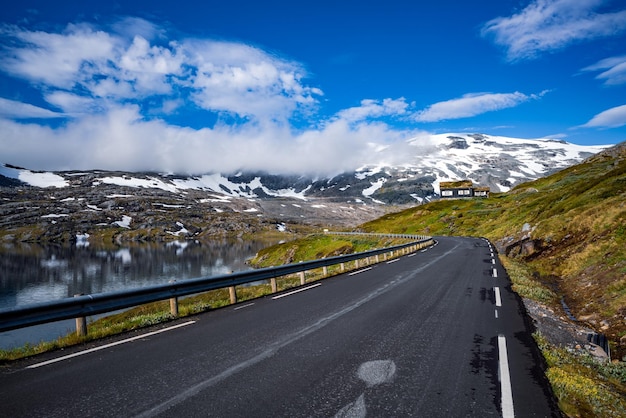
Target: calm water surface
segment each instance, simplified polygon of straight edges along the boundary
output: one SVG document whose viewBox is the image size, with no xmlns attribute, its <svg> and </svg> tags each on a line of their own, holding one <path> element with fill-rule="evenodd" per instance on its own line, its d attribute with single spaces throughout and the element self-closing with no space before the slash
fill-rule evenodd
<svg viewBox="0 0 626 418">
<path fill-rule="evenodd" d="M 0 310 L 20 306 L 72 297 L 76 294 L 94 294 L 166 283 L 170 281 L 212 276 L 251 269 L 245 262 L 262 248 L 274 243 L 265 241 L 245 241 L 240 240 L 203 243 L 188 241 L 163 244 L 149 244 L 109 249 L 100 249 L 89 245 L 73 246 L 44 246 L 36 244 L 26 244 L 0 247 Z M 70 320 L 6 332 L 0 334 L 0 348 L 7 348 L 58 337 L 74 327 L 74 321 Z"/>
</svg>

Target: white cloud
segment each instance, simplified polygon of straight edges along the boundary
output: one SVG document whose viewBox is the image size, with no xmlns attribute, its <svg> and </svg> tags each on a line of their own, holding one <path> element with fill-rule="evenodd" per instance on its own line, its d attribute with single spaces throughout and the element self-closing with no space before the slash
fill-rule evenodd
<svg viewBox="0 0 626 418">
<path fill-rule="evenodd" d="M 86 25 L 78 25 L 70 24 L 63 33 L 49 33 L 38 31 L 30 31 L 13 28 L 3 33 L 3 37 L 12 37 L 19 45 L 6 48 L 0 61 L 0 67 L 7 72 L 17 77 L 43 84 L 50 87 L 66 89 L 71 89 L 76 83 L 83 83 L 95 73 L 105 74 L 109 72 L 108 67 L 108 61 L 113 55 L 116 42 L 108 33 L 97 31 Z"/>
<path fill-rule="evenodd" d="M 546 90 L 538 95 L 527 95 L 519 92 L 509 93 L 471 93 L 458 98 L 436 103 L 423 110 L 416 113 L 414 119 L 420 122 L 432 122 L 476 116 L 484 113 L 514 107 L 532 99 L 537 99 L 548 92 Z"/>
<path fill-rule="evenodd" d="M 215 172 L 229 173 L 243 169 L 252 170 L 264 170 L 278 173 L 334 175 L 344 171 L 357 168 L 365 162 L 386 160 L 392 163 L 403 163 L 414 154 L 399 148 L 409 139 L 419 135 L 416 131 L 394 130 L 384 123 L 349 123 L 344 120 L 335 120 L 318 129 L 311 129 L 296 133 L 279 124 L 247 124 L 198 129 L 169 125 L 160 119 L 144 120 L 137 106 L 114 107 L 101 113 L 71 120 L 63 127 L 55 129 L 32 123 L 26 124 L 0 118 L 0 147 L 4 161 L 35 169 L 55 170 L 96 168 L 115 170 L 171 172 L 197 174 Z M 395 144 L 386 150 L 384 144 Z"/>
<path fill-rule="evenodd" d="M 359 106 L 342 110 L 337 113 L 337 117 L 352 122 L 366 120 L 372 118 L 378 118 L 386 116 L 398 116 L 405 115 L 409 106 L 405 98 L 393 99 L 388 98 L 381 101 L 369 99 L 362 100 Z"/>
<path fill-rule="evenodd" d="M 610 13 L 598 13 L 594 11 L 604 4 L 605 0 L 535 0 L 520 12 L 509 17 L 498 17 L 486 23 L 482 29 L 483 36 L 492 37 L 495 43 L 506 48 L 507 52 L 507 58 L 512 61 L 536 58 L 541 53 L 561 49 L 575 42 L 616 35 L 626 29 L 626 10 Z"/>
<path fill-rule="evenodd" d="M 152 106 L 166 110 L 182 100 L 213 112 L 224 112 L 242 117 L 260 120 L 287 120 L 298 112 L 306 113 L 317 105 L 317 98 L 323 94 L 320 89 L 303 84 L 307 74 L 301 64 L 273 55 L 246 44 L 213 40 L 183 39 L 164 42 L 162 30 L 149 22 L 134 18 L 127 18 L 117 23 L 111 32 L 86 24 L 69 24 L 60 34 L 6 27 L 0 31 L 0 36 L 8 41 L 0 54 L 0 69 L 13 76 L 32 82 L 53 105 L 74 111 L 79 103 L 91 100 L 91 105 L 82 111 L 97 111 L 128 102 L 139 105 L 146 115 L 154 113 L 143 107 Z"/>
<path fill-rule="evenodd" d="M 617 85 L 626 83 L 626 55 L 622 56 L 612 57 L 601 60 L 590 66 L 583 68 L 582 71 L 594 72 L 599 71 L 606 70 L 597 75 L 596 79 L 604 80 L 604 85 Z"/>
<path fill-rule="evenodd" d="M 29 104 L 24 103 L 1 98 L 0 99 L 0 116 L 16 119 L 38 118 L 41 119 L 58 118 L 65 117 L 66 115 Z"/>
<path fill-rule="evenodd" d="M 57 90 L 44 95 L 45 100 L 49 103 L 63 110 L 66 114 L 77 115 L 92 112 L 98 110 L 96 102 L 91 98 L 82 96 L 64 91 Z"/>
<path fill-rule="evenodd" d="M 596 115 L 589 121 L 580 127 L 593 128 L 614 128 L 621 127 L 626 125 L 626 105 L 622 105 L 604 111 Z"/>
<path fill-rule="evenodd" d="M 301 81 L 307 74 L 300 65 L 271 55 L 251 46 L 236 43 L 211 41 L 186 41 L 184 48 L 189 57 L 189 62 L 198 70 L 189 80 L 195 90 L 192 99 L 201 107 L 209 110 L 230 112 L 243 117 L 261 115 L 270 119 L 285 119 L 300 107 L 306 108 L 318 102 L 315 97 L 322 94 L 320 89 L 304 86 Z"/>
</svg>

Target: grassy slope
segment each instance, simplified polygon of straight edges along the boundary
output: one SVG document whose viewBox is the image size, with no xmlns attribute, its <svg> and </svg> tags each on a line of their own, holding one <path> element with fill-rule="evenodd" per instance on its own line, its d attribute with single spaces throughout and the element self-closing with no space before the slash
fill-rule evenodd
<svg viewBox="0 0 626 418">
<path fill-rule="evenodd" d="M 490 199 L 440 201 L 385 216 L 361 226 L 364 231 L 442 235 L 484 236 L 496 243 L 501 253 L 506 253 L 511 263 L 520 264 L 541 282 L 564 296 L 575 316 L 586 320 L 597 329 L 604 332 L 615 342 L 626 333 L 626 144 L 609 152 L 600 154 L 582 163 L 542 179 L 520 185 L 507 193 L 493 195 Z"/>
</svg>

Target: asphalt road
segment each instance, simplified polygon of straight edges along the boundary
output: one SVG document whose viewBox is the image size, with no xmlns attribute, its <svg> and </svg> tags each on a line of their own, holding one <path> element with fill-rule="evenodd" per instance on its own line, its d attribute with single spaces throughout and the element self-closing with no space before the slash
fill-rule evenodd
<svg viewBox="0 0 626 418">
<path fill-rule="evenodd" d="M 105 347 L 88 346 L 95 351 L 67 350 L 16 363 L 0 370 L 0 416 L 13 417 L 156 416 L 215 417 L 417 417 L 560 416 L 541 366 L 542 362 L 519 298 L 511 292 L 509 281 L 486 240 L 470 238 L 437 238 L 438 245 L 389 263 L 382 263 L 355 274 L 340 276 L 307 285 L 299 291 L 246 302 L 105 342 Z"/>
</svg>

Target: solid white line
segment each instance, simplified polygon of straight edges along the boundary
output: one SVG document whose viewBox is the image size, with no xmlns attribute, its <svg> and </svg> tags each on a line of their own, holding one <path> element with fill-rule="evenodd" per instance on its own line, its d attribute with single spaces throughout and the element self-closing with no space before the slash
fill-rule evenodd
<svg viewBox="0 0 626 418">
<path fill-rule="evenodd" d="M 368 267 L 363 269 L 347 274 L 350 276 L 358 274 L 372 269 L 371 267 Z"/>
<path fill-rule="evenodd" d="M 273 300 L 279 299 L 288 296 L 314 288 L 323 285 L 320 283 L 318 283 L 304 288 L 302 288 L 286 293 L 272 297 Z"/>
<path fill-rule="evenodd" d="M 388 264 L 394 263 L 400 260 L 400 258 L 398 258 L 385 262 Z"/>
<path fill-rule="evenodd" d="M 28 369 L 32 369 L 44 366 L 76 357 L 86 354 L 98 351 L 147 337 L 158 334 L 175 329 L 195 323 L 197 321 L 190 321 L 183 323 L 166 328 L 144 334 L 123 340 L 118 341 L 108 344 L 96 347 L 61 357 L 38 363 L 25 367 Z"/>
<path fill-rule="evenodd" d="M 236 307 L 232 310 L 238 310 L 249 307 L 254 305 L 254 303 L 251 303 L 241 306 Z"/>
<path fill-rule="evenodd" d="M 496 305 L 497 307 L 501 307 L 502 306 L 500 290 L 499 287 L 494 287 L 495 297 L 496 301 Z"/>
<path fill-rule="evenodd" d="M 498 277 L 497 271 L 494 267 L 493 272 L 493 277 L 496 278 Z"/>
<path fill-rule="evenodd" d="M 514 411 L 513 400 L 508 359 L 506 344 L 506 339 L 503 335 L 499 335 L 498 338 L 499 362 L 500 374 L 501 392 L 502 396 L 501 403 L 502 414 L 503 418 L 514 418 Z"/>
</svg>

